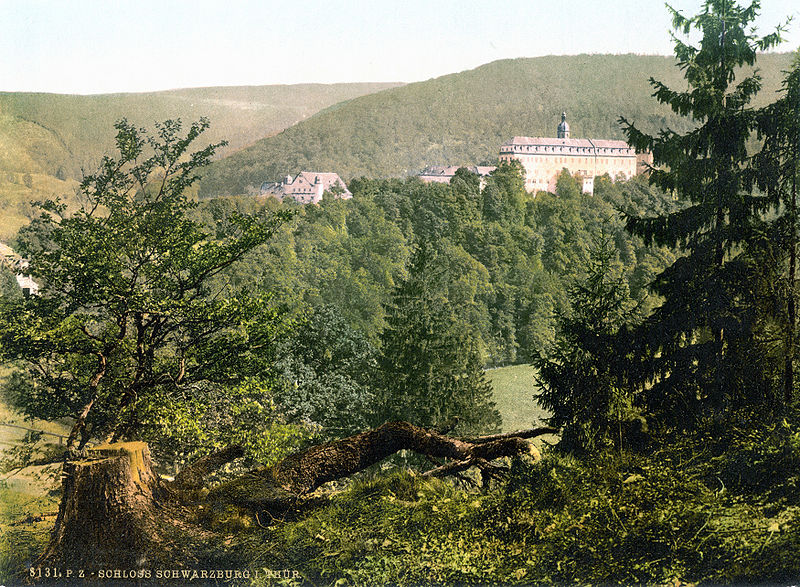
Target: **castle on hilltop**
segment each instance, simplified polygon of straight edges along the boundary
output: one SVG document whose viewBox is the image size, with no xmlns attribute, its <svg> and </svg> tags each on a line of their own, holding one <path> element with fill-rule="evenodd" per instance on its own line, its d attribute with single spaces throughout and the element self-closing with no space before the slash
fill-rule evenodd
<svg viewBox="0 0 800 587">
<path fill-rule="evenodd" d="M 613 179 L 629 179 L 646 168 L 645 163 L 653 161 L 649 154 L 637 154 L 626 142 L 619 140 L 589 139 L 580 139 L 570 138 L 570 128 L 564 111 L 555 138 L 515 136 L 501 146 L 499 158 L 501 162 L 519 161 L 525 172 L 525 187 L 528 192 L 545 191 L 554 192 L 559 174 L 565 169 L 582 180 L 582 189 L 584 193 L 592 193 L 595 176 L 607 174 Z"/>
</svg>

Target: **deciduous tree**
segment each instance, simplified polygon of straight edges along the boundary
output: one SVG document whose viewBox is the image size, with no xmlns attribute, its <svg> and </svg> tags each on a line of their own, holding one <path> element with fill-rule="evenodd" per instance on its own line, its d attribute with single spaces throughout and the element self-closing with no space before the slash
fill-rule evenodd
<svg viewBox="0 0 800 587">
<path fill-rule="evenodd" d="M 287 314 L 266 294 L 251 296 L 244 293 L 227 295 L 209 288 L 210 279 L 272 237 L 277 227 L 288 218 L 285 212 L 269 215 L 237 215 L 215 233 L 189 217 L 194 205 L 185 194 L 219 146 L 214 144 L 192 153 L 190 146 L 210 124 L 205 120 L 192 124 L 184 135 L 179 121 L 165 121 L 152 136 L 122 120 L 116 124 L 117 156 L 104 158 L 97 172 L 85 177 L 80 185 L 81 207 L 72 213 L 56 199 L 39 204 L 40 215 L 20 233 L 21 253 L 30 260 L 30 272 L 42 284 L 41 293 L 3 315 L 2 346 L 6 358 L 18 360 L 29 382 L 16 390 L 15 402 L 30 415 L 51 419 L 69 416 L 75 420 L 67 445 L 84 445 L 91 436 L 124 438 L 153 423 L 160 410 L 191 406 L 209 389 L 261 381 L 248 389 L 262 389 L 272 375 L 273 349 L 291 322 Z M 180 425 L 180 414 L 173 414 L 172 424 Z"/>
</svg>

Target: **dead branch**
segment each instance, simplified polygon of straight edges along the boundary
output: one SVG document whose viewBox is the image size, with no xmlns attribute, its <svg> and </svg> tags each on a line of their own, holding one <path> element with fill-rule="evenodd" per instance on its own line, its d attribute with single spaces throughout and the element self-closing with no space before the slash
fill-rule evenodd
<svg viewBox="0 0 800 587">
<path fill-rule="evenodd" d="M 524 430 L 515 432 L 491 435 L 467 439 L 463 441 L 475 444 L 481 444 L 498 440 L 513 438 L 529 439 L 547 434 L 555 434 L 560 433 L 558 429 L 550 427 L 539 427 L 539 428 Z"/>
<path fill-rule="evenodd" d="M 423 477 L 443 477 L 456 474 L 478 465 L 481 461 L 486 462 L 486 460 L 474 458 L 462 461 L 454 461 L 427 471 L 422 474 Z"/>
</svg>

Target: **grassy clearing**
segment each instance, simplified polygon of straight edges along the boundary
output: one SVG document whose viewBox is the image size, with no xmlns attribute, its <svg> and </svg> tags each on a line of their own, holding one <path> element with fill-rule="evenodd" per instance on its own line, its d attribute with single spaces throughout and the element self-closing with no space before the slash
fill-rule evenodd
<svg viewBox="0 0 800 587">
<path fill-rule="evenodd" d="M 58 497 L 49 493 L 37 495 L 11 489 L 0 482 L 0 584 L 19 584 L 21 574 L 43 552 L 54 524 L 58 509 Z"/>
<path fill-rule="evenodd" d="M 19 467 L 17 461 L 40 457 L 59 451 L 59 445 L 53 443 L 54 437 L 43 435 L 34 443 L 27 442 L 31 434 L 18 428 L 0 426 L 0 584 L 19 584 L 26 569 L 43 551 L 55 522 L 59 504 L 60 464 Z M 40 420 L 27 420 L 19 413 L 0 400 L 0 422 L 66 435 L 70 429 L 66 423 Z M 0 376 L 6 375 L 4 370 Z"/>
<path fill-rule="evenodd" d="M 32 497 L 45 495 L 58 489 L 60 465 L 41 465 L 20 467 L 32 460 L 44 459 L 59 454 L 64 448 L 56 437 L 48 435 L 38 435 L 23 429 L 0 424 L 0 488 Z M 35 419 L 28 419 L 0 400 L 0 423 L 14 425 L 55 434 L 68 435 L 70 425 L 66 422 L 51 422 Z"/>
<path fill-rule="evenodd" d="M 494 389 L 493 399 L 503 419 L 503 432 L 511 432 L 541 425 L 548 414 L 539 407 L 533 396 L 538 390 L 534 377 L 535 369 L 530 365 L 515 365 L 487 370 L 487 375 Z"/>
</svg>

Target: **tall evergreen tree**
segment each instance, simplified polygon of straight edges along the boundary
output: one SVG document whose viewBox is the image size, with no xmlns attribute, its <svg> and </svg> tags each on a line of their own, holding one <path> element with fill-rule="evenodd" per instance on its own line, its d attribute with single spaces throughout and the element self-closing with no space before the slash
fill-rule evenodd
<svg viewBox="0 0 800 587">
<path fill-rule="evenodd" d="M 545 352 L 534 351 L 532 361 L 538 372 L 538 380 L 541 390 L 537 397 L 540 404 L 552 414 L 548 423 L 562 429 L 562 445 L 577 450 L 596 448 L 615 442 L 622 443 L 622 422 L 630 417 L 634 398 L 627 376 L 627 356 L 619 350 L 625 346 L 623 341 L 627 331 L 624 324 L 634 322 L 636 315 L 636 303 L 632 298 L 612 241 L 605 235 L 600 235 L 591 250 L 587 276 L 570 287 L 568 293 L 571 309 L 567 311 L 556 310 L 556 335 L 552 347 Z"/>
<path fill-rule="evenodd" d="M 751 26 L 760 9 L 757 0 L 743 8 L 733 0 L 707 0 L 701 13 L 689 19 L 672 9 L 674 29 L 685 38 L 694 28 L 703 34 L 698 47 L 675 37 L 675 52 L 687 83 L 686 90 L 674 90 L 651 78 L 655 99 L 697 123 L 697 128 L 683 134 L 664 129 L 656 136 L 649 136 L 624 119 L 620 119 L 630 142 L 639 151 L 652 151 L 654 164 L 650 182 L 673 193 L 685 204 L 679 211 L 653 218 L 629 218 L 628 228 L 649 242 L 683 247 L 686 253 L 656 279 L 655 290 L 666 299 L 650 320 L 646 334 L 653 361 L 649 363 L 647 376 L 657 380 L 649 395 L 654 407 L 696 413 L 705 405 L 717 410 L 743 399 L 747 382 L 735 383 L 734 373 L 748 357 L 742 343 L 750 337 L 749 309 L 741 294 L 747 289 L 747 270 L 737 255 L 742 244 L 752 235 L 753 222 L 768 205 L 763 198 L 753 197 L 746 180 L 747 145 L 755 125 L 755 113 L 749 104 L 761 85 L 757 71 L 737 79 L 744 67 L 755 65 L 757 53 L 780 42 L 780 31 L 761 37 L 754 35 Z"/>
<path fill-rule="evenodd" d="M 765 232 L 764 246 L 782 251 L 783 255 L 770 255 L 779 259 L 781 265 L 779 269 L 776 289 L 780 297 L 776 302 L 783 315 L 779 321 L 783 326 L 784 339 L 783 348 L 783 375 L 782 379 L 783 401 L 788 405 L 792 401 L 794 386 L 794 360 L 796 352 L 796 283 L 798 236 L 798 209 L 797 194 L 800 177 L 800 51 L 794 60 L 791 70 L 787 72 L 783 85 L 783 94 L 780 99 L 759 111 L 757 117 L 758 136 L 763 140 L 762 150 L 753 158 L 754 181 L 780 214 Z"/>
<path fill-rule="evenodd" d="M 457 310 L 448 300 L 449 269 L 447 260 L 428 244 L 421 244 L 414 253 L 407 278 L 395 289 L 392 303 L 388 310 L 387 327 L 383 334 L 383 356 L 381 360 L 382 385 L 379 392 L 377 421 L 404 420 L 426 427 L 454 427 L 459 434 L 495 431 L 500 425 L 500 417 L 491 400 L 492 389 L 484 374 L 476 341 L 469 326 L 460 318 Z"/>
</svg>

